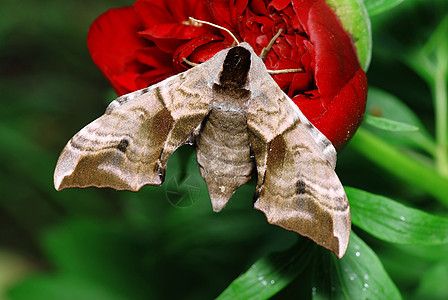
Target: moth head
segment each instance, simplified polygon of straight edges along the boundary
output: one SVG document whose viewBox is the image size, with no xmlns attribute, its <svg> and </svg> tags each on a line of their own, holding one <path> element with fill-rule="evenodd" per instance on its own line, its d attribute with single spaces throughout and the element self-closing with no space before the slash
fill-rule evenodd
<svg viewBox="0 0 448 300">
<path fill-rule="evenodd" d="M 248 80 L 248 75 L 251 65 L 251 53 L 246 48 L 239 46 L 235 46 L 228 51 L 223 64 L 221 73 L 219 77 L 219 85 L 230 88 L 244 88 Z"/>
</svg>

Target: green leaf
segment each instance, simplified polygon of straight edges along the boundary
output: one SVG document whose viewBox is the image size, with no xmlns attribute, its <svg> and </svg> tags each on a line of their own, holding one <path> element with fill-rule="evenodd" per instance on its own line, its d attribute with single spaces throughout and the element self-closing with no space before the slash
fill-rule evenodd
<svg viewBox="0 0 448 300">
<path fill-rule="evenodd" d="M 221 300 L 226 299 L 268 299 L 280 291 L 300 274 L 308 264 L 312 255 L 313 251 L 311 251 L 313 244 L 309 239 L 301 239 L 297 245 L 286 251 L 278 253 L 273 253 L 257 261 L 243 274 L 237 278 L 221 293 L 217 299 Z"/>
<path fill-rule="evenodd" d="M 346 254 L 342 259 L 338 259 L 332 254 L 322 251 L 321 259 L 316 261 L 314 267 L 312 295 L 314 299 L 401 299 L 401 295 L 385 270 L 382 264 L 372 249 L 368 246 L 352 231 L 348 248 Z"/>
<path fill-rule="evenodd" d="M 364 0 L 364 3 L 370 16 L 372 16 L 380 14 L 388 10 L 389 10 L 403 2 L 405 0 Z"/>
<path fill-rule="evenodd" d="M 365 115 L 364 117 L 364 121 L 365 123 L 370 125 L 383 130 L 397 132 L 408 132 L 415 131 L 419 130 L 419 128 L 415 126 L 408 124 L 388 119 L 387 118 L 377 117 L 370 115 Z"/>
<path fill-rule="evenodd" d="M 350 202 L 352 221 L 353 223 L 374 236 L 385 241 L 395 243 L 417 245 L 435 245 L 448 243 L 448 219 L 432 215 L 417 209 L 407 207 L 388 198 L 349 187 L 345 187 L 346 192 Z"/>
<path fill-rule="evenodd" d="M 372 37 L 370 20 L 366 8 L 361 0 L 326 0 L 327 3 L 337 15 L 346 31 L 350 34 L 356 48 L 359 61 L 364 71 L 367 71 L 370 64 L 372 53 Z"/>
<path fill-rule="evenodd" d="M 391 144 L 398 146 L 417 148 L 425 151 L 431 155 L 435 153 L 435 143 L 430 135 L 426 130 L 416 114 L 404 103 L 399 99 L 392 95 L 382 90 L 373 87 L 369 87 L 368 101 L 366 107 L 366 113 L 373 116 L 387 119 L 391 121 L 405 124 L 420 129 L 417 131 L 400 131 L 399 133 L 391 131 L 379 130 L 372 128 L 367 128 L 372 132 L 379 136 Z M 371 116 L 366 118 L 366 123 L 372 125 Z"/>
</svg>

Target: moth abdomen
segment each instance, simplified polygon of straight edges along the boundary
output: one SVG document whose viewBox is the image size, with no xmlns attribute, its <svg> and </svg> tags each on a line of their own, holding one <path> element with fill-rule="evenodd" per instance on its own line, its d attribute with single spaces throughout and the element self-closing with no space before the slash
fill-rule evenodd
<svg viewBox="0 0 448 300">
<path fill-rule="evenodd" d="M 201 167 L 201 173 L 206 182 L 215 212 L 222 209 L 238 187 L 244 184 L 250 179 L 254 165 L 249 144 L 249 137 L 247 129 L 245 112 L 222 109 L 218 107 L 213 107 L 203 124 L 201 131 L 196 139 L 197 155 L 197 160 Z"/>
</svg>

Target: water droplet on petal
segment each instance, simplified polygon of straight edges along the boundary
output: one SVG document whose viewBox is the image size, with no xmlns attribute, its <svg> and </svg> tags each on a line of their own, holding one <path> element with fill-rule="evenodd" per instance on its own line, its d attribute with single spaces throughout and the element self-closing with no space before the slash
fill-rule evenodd
<svg viewBox="0 0 448 300">
<path fill-rule="evenodd" d="M 262 285 L 266 286 L 267 285 L 267 281 L 263 280 L 262 283 Z"/>
<path fill-rule="evenodd" d="M 360 252 L 358 251 L 354 254 L 358 257 L 360 256 Z"/>
<path fill-rule="evenodd" d="M 400 220 L 405 221 L 406 220 L 404 216 L 400 216 Z"/>
<path fill-rule="evenodd" d="M 275 280 L 271 280 L 270 282 L 271 284 L 275 284 Z"/>
</svg>

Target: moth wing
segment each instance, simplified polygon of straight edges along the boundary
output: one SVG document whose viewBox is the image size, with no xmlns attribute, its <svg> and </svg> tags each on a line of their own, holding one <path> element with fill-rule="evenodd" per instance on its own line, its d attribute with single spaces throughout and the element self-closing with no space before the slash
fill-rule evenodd
<svg viewBox="0 0 448 300">
<path fill-rule="evenodd" d="M 251 136 L 251 147 L 254 153 L 257 168 L 258 180 L 257 192 L 254 206 L 265 214 L 269 222 L 308 237 L 320 245 L 332 251 L 339 257 L 343 257 L 348 245 L 351 225 L 349 204 L 343 188 L 334 170 L 335 156 L 329 155 L 335 151 L 331 143 L 305 118 L 292 101 L 278 86 L 269 75 L 263 79 L 263 83 L 255 90 L 259 91 L 252 97 L 248 110 L 248 125 Z"/>
<path fill-rule="evenodd" d="M 120 97 L 113 101 L 108 107 L 105 114 L 86 126 L 73 137 L 67 144 L 60 155 L 54 174 L 54 183 L 57 190 L 72 187 L 85 187 L 89 186 L 104 187 L 110 187 L 120 190 L 138 191 L 144 185 L 159 185 L 163 182 L 167 162 L 170 155 L 180 146 L 186 143 L 208 113 L 211 99 L 211 90 L 208 86 L 208 64 L 202 64 L 183 73 L 171 77 L 155 85 Z"/>
</svg>

